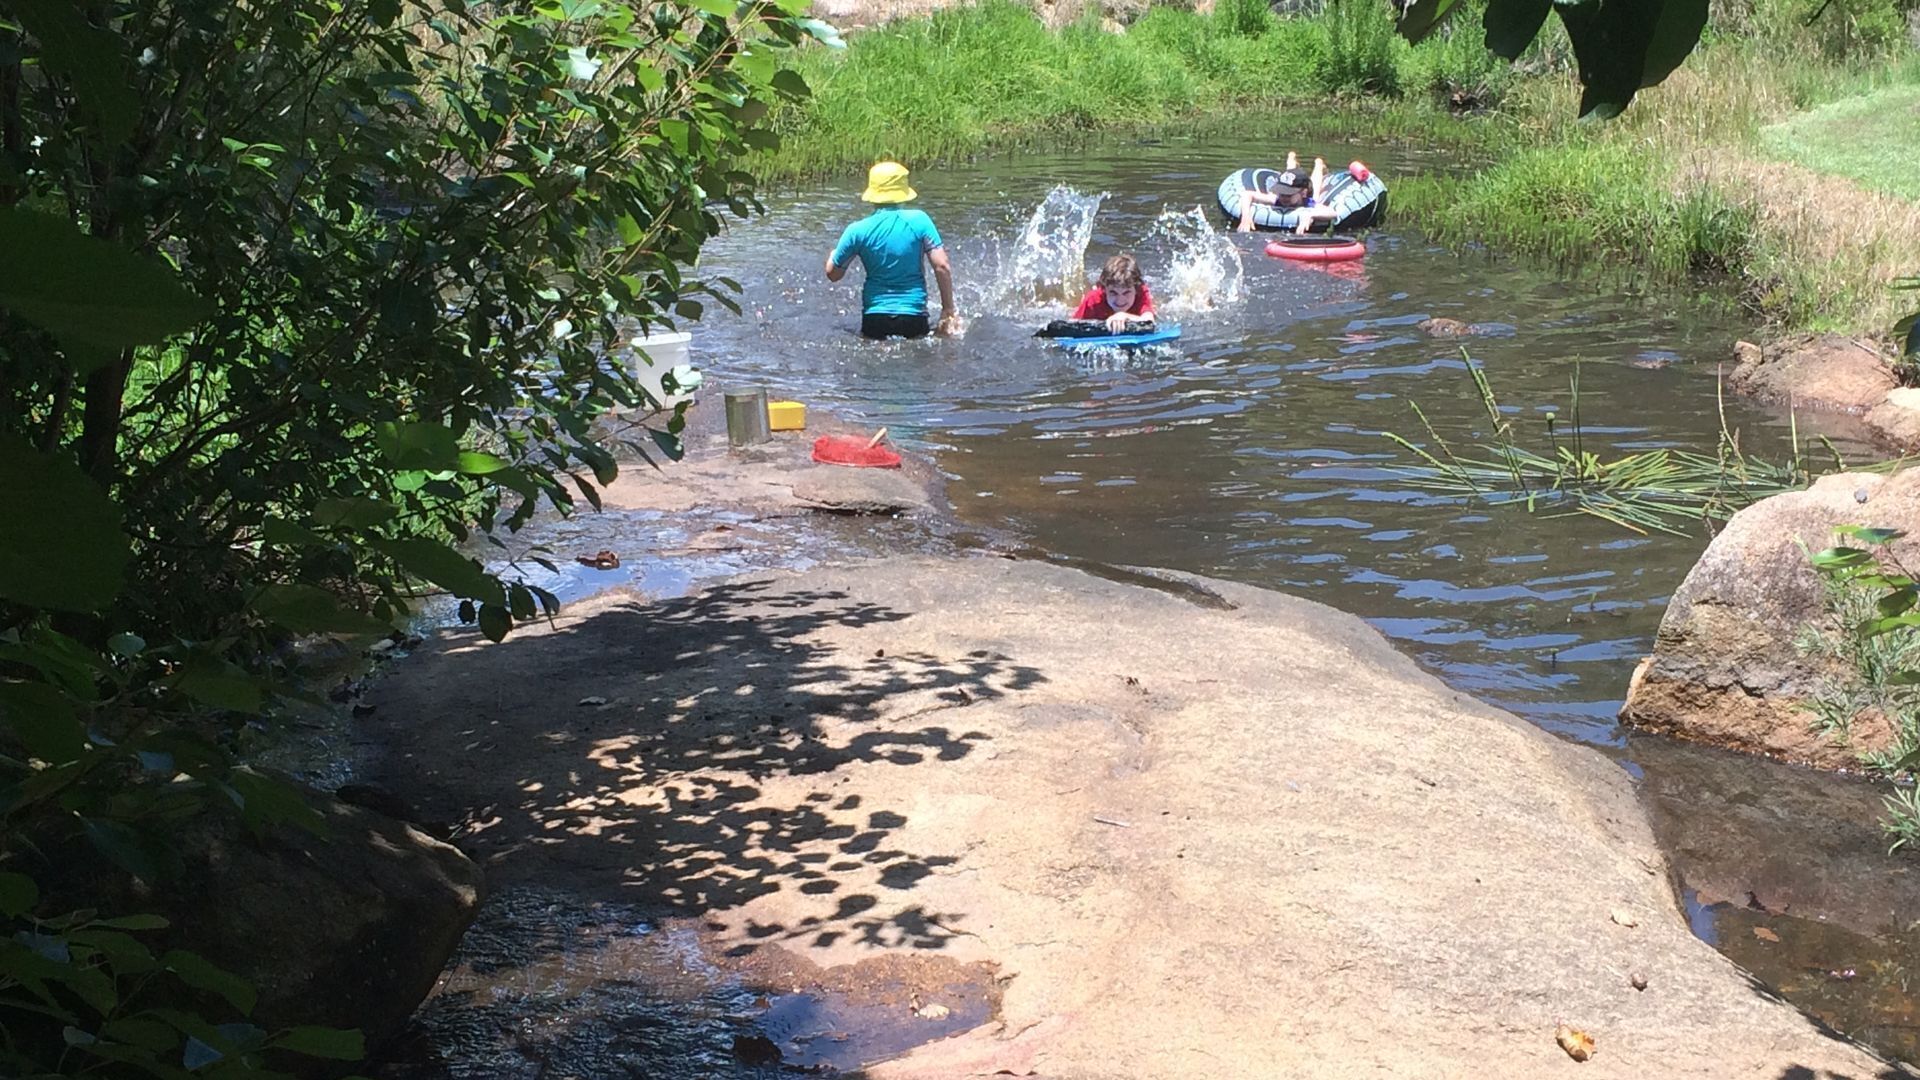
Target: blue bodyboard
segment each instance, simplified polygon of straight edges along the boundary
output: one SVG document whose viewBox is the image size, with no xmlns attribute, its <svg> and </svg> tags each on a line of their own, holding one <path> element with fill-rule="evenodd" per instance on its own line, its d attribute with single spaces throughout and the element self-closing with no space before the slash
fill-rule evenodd
<svg viewBox="0 0 1920 1080">
<path fill-rule="evenodd" d="M 1059 347 L 1076 351 L 1087 351 L 1103 348 L 1115 348 L 1128 349 L 1164 343 L 1178 338 L 1182 335 L 1179 325 L 1161 325 L 1147 332 L 1084 337 L 1059 337 L 1051 339 L 1051 343 Z"/>
</svg>

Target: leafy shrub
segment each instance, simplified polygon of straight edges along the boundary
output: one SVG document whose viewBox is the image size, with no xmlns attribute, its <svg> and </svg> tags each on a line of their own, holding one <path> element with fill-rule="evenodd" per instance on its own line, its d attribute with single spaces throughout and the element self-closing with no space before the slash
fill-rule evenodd
<svg viewBox="0 0 1920 1080">
<path fill-rule="evenodd" d="M 1361 93 L 1396 97 L 1402 89 L 1398 60 L 1403 44 L 1395 33 L 1392 15 L 1383 0 L 1333 0 L 1326 9 L 1323 19 L 1327 43 L 1327 62 L 1323 70 L 1323 87 L 1331 93 Z"/>
<path fill-rule="evenodd" d="M 1455 111 L 1477 111 L 1497 107 L 1513 79 L 1513 65 L 1490 52 L 1483 44 L 1477 11 L 1466 5 L 1444 29 L 1407 51 L 1400 82 L 1405 91 L 1423 93 Z"/>
<path fill-rule="evenodd" d="M 0 1067 L 7 1075 L 200 1076 L 213 1080 L 229 1077 L 274 1080 L 287 1074 L 262 1067 L 288 1054 L 358 1062 L 365 1052 L 359 1032 L 302 1026 L 272 1033 L 245 1021 L 257 996 L 254 987 L 195 954 L 180 950 L 155 951 L 138 935 L 166 928 L 167 920 L 150 914 L 103 918 L 93 912 L 72 912 L 48 919 L 32 915 L 40 896 L 32 878 L 0 871 L 0 1013 L 7 1015 L 7 1038 L 0 1045 Z M 233 1019 L 217 1025 L 203 1018 L 209 1014 Z"/>
<path fill-rule="evenodd" d="M 1274 20 L 1267 0 L 1218 0 L 1214 10 L 1214 21 L 1224 33 L 1245 37 L 1259 37 L 1272 28 Z"/>
</svg>

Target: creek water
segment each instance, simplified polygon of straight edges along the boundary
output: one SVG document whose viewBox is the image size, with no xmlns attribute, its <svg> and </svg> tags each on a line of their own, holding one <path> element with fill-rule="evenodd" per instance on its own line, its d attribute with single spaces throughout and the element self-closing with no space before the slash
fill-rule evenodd
<svg viewBox="0 0 1920 1080">
<path fill-rule="evenodd" d="M 740 316 L 714 311 L 694 329 L 694 361 L 719 385 L 759 384 L 859 424 L 887 426 L 898 442 L 936 456 L 962 521 L 1073 560 L 1178 569 L 1293 592 L 1360 615 L 1447 683 L 1614 757 L 1637 778 L 1697 933 L 1817 1017 L 1896 1056 L 1920 1060 L 1908 974 L 1920 954 L 1900 916 L 1916 896 L 1905 861 L 1884 856 L 1877 794 L 1866 783 L 1624 733 L 1614 718 L 1633 666 L 1647 651 L 1668 598 L 1706 544 L 1706 536 L 1638 535 L 1591 517 L 1526 513 L 1413 491 L 1398 471 L 1414 461 L 1382 433 L 1421 434 L 1415 403 L 1444 438 L 1465 446 L 1489 428 L 1466 358 L 1484 368 L 1507 419 L 1537 447 L 1551 413 L 1567 437 L 1577 368 L 1583 447 L 1604 457 L 1660 447 L 1711 452 L 1724 421 L 1751 454 L 1784 458 L 1792 439 L 1787 416 L 1717 395 L 1716 369 L 1745 325 L 1737 314 L 1678 292 L 1644 293 L 1436 246 L 1394 223 L 1370 232 L 1361 262 L 1309 267 L 1263 256 L 1264 237 L 1228 234 L 1212 201 L 1221 176 L 1285 152 L 1270 142 L 1192 138 L 1101 144 L 1074 153 L 1018 153 L 913 176 L 948 245 L 967 327 L 958 338 L 872 344 L 857 338 L 860 270 L 836 286 L 820 270 L 843 225 L 862 213 L 858 179 L 769 199 L 768 212 L 709 243 L 701 269 L 742 283 Z M 1185 330 L 1173 348 L 1077 356 L 1030 337 L 1035 327 L 1062 314 L 1105 258 L 1123 250 L 1139 256 L 1162 316 Z M 1361 156 L 1384 178 L 1449 170 L 1445 158 L 1413 149 L 1300 146 L 1337 164 Z M 621 960 L 626 1010 L 646 1001 L 641 953 L 677 956 L 670 941 L 651 932 Z M 1851 427 L 1801 418 L 1800 435 L 1827 434 L 1851 461 L 1875 456 Z M 1432 338 L 1418 325 L 1438 316 L 1470 325 L 1468 337 Z M 749 1063 L 726 1073 L 724 1043 L 709 1040 L 711 1075 L 762 1075 Z M 538 1075 L 492 1063 L 419 1075 Z M 741 1016 L 744 1004 L 712 997 L 703 1015 Z M 459 1056 L 457 1030 L 439 1051 Z"/>
</svg>

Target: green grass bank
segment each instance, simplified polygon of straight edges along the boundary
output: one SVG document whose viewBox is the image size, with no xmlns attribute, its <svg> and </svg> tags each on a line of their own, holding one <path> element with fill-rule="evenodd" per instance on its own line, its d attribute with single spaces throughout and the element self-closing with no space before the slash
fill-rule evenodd
<svg viewBox="0 0 1920 1080">
<path fill-rule="evenodd" d="M 1395 212 L 1441 240 L 1543 258 L 1565 268 L 1610 267 L 1657 287 L 1716 280 L 1769 324 L 1883 336 L 1912 302 L 1889 288 L 1895 278 L 1920 272 L 1920 206 L 1914 200 L 1920 60 L 1906 34 L 1905 0 L 1840 0 L 1811 25 L 1793 0 L 1718 0 L 1703 45 L 1667 83 L 1644 92 L 1622 118 L 1604 125 L 1577 122 L 1571 51 L 1555 20 L 1520 61 L 1509 66 L 1484 51 L 1473 4 L 1439 34 L 1415 47 L 1395 37 L 1385 4 L 1343 0 L 1314 15 L 1276 18 L 1262 0 L 1224 0 L 1210 13 L 1154 6 L 1119 34 L 1096 13 L 1054 31 L 1013 0 L 983 1 L 851 34 L 847 50 L 805 50 L 795 64 L 815 94 L 779 117 L 783 143 L 756 163 L 762 176 L 787 180 L 861 165 L 883 156 L 922 162 L 1021 144 L 1188 124 L 1229 123 L 1249 111 L 1283 108 L 1317 119 L 1300 132 L 1431 144 L 1486 166 L 1467 183 L 1394 177 Z"/>
</svg>

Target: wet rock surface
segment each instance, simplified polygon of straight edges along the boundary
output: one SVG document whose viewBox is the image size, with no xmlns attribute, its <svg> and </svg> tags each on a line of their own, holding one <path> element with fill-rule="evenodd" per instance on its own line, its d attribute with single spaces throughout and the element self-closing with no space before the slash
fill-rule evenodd
<svg viewBox="0 0 1920 1080">
<path fill-rule="evenodd" d="M 405 1034 L 368 1068 L 380 1080 L 533 1080 L 538 1077 L 727 1077 L 733 1080 L 842 1074 L 869 1058 L 891 1056 L 981 1024 L 992 1017 L 1000 995 L 991 967 L 962 965 L 944 956 L 906 956 L 824 970 L 779 948 L 731 959 L 712 945 L 697 920 L 655 918 L 630 904 L 586 900 L 563 890 L 523 885 L 490 897 L 440 982 Z"/>
<path fill-rule="evenodd" d="M 1867 719 L 1855 724 L 1850 744 L 1819 734 L 1802 704 L 1823 679 L 1843 676 L 1795 644 L 1802 627 L 1821 618 L 1825 593 L 1807 554 L 1835 545 L 1834 526 L 1844 524 L 1904 529 L 1920 537 L 1920 471 L 1908 470 L 1890 476 L 1853 473 L 1825 476 L 1805 491 L 1774 496 L 1738 512 L 1709 546 L 1672 598 L 1655 639 L 1653 654 L 1636 674 L 1622 710 L 1623 720 L 1642 729 L 1829 768 L 1855 768 L 1859 752 L 1889 746 L 1890 730 Z M 1897 540 L 1892 550 L 1911 565 L 1920 554 L 1920 540 Z"/>
<path fill-rule="evenodd" d="M 557 889 L 575 904 L 622 904 L 652 920 L 696 922 L 704 955 L 751 967 L 758 957 L 796 957 L 821 970 L 908 956 L 992 965 L 1002 996 L 994 1020 L 864 1071 L 877 1079 L 1006 1073 L 1068 1078 L 1257 1075 L 1533 1076 L 1564 1068 L 1617 1077 L 1908 1075 L 1811 1024 L 1690 934 L 1627 776 L 1606 760 L 1442 687 L 1358 620 L 1299 599 L 1209 580 L 1217 605 L 1051 566 L 1001 559 L 920 559 L 728 582 L 683 599 L 647 604 L 610 596 L 579 604 L 555 626 L 494 646 L 460 635 L 430 644 L 424 661 L 377 687 L 375 777 L 434 817 L 473 821 L 466 841 L 505 888 Z M 1553 1040 L 1563 1022 L 1595 1037 L 1596 1056 L 1576 1067 Z M 590 1019 L 552 1012 L 536 1040 Z"/>
</svg>

